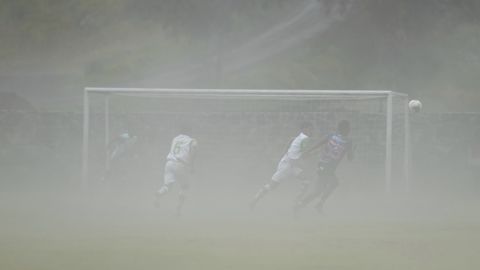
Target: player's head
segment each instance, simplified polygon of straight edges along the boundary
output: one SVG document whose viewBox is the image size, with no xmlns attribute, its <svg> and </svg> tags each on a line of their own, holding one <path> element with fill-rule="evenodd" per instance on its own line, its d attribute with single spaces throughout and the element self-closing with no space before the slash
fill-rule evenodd
<svg viewBox="0 0 480 270">
<path fill-rule="evenodd" d="M 190 125 L 186 124 L 183 124 L 178 127 L 178 131 L 180 134 L 187 135 L 191 135 L 192 129 Z"/>
<path fill-rule="evenodd" d="M 343 120 L 339 122 L 337 128 L 338 133 L 339 133 L 344 136 L 348 136 L 350 132 L 350 122 L 346 120 Z"/>
<path fill-rule="evenodd" d="M 301 132 L 307 135 L 311 135 L 313 131 L 313 126 L 311 122 L 310 122 L 305 121 L 300 124 L 300 128 Z"/>
</svg>

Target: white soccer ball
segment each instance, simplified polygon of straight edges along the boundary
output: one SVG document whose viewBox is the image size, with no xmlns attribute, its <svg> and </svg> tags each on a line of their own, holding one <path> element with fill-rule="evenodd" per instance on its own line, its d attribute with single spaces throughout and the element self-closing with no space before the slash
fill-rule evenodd
<svg viewBox="0 0 480 270">
<path fill-rule="evenodd" d="M 413 99 L 415 100 L 411 100 L 408 105 L 411 112 L 416 113 L 420 112 L 422 108 L 422 104 L 419 100 Z"/>
</svg>

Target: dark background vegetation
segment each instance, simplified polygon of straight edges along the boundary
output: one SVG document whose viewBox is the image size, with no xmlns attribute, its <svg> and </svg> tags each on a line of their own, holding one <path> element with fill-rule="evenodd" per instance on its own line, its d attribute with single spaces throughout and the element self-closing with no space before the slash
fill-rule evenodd
<svg viewBox="0 0 480 270">
<path fill-rule="evenodd" d="M 227 53 L 287 20 L 292 11 L 312 1 L 260 0 L 161 0 L 102 0 L 65 1 L 53 0 L 1 0 L 0 5 L 0 91 L 15 92 L 27 98 L 39 109 L 64 109 L 79 108 L 83 86 L 121 86 L 234 88 L 343 89 L 393 89 L 423 100 L 428 111 L 478 111 L 480 99 L 477 81 L 480 69 L 480 2 L 475 0 L 364 0 L 360 1 L 342 0 L 317 0 L 322 7 L 318 13 L 319 20 L 328 16 L 338 17 L 322 30 L 274 54 L 230 72 L 223 72 L 221 66 L 231 64 L 239 59 L 221 59 L 222 53 Z M 212 74 L 202 75 L 200 79 L 168 83 L 161 79 L 156 80 L 157 75 L 173 70 L 185 71 L 193 63 L 199 63 L 204 67 L 212 67 Z M 288 29 L 290 37 L 294 38 L 299 29 Z M 276 39 L 274 44 L 281 44 L 284 36 Z"/>
</svg>

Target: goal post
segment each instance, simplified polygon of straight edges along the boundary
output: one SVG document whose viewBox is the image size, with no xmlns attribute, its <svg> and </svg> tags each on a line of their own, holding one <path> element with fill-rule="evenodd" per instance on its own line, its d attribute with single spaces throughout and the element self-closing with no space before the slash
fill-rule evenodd
<svg viewBox="0 0 480 270">
<path fill-rule="evenodd" d="M 393 167 L 394 159 L 398 159 L 398 153 L 394 156 L 394 144 L 401 143 L 401 163 L 404 186 L 407 191 L 410 187 L 409 173 L 410 165 L 410 129 L 408 103 L 408 95 L 402 93 L 386 90 L 265 90 L 243 89 L 166 89 L 144 88 L 110 88 L 88 87 L 84 89 L 83 120 L 82 182 L 83 187 L 87 187 L 89 182 L 89 152 L 92 110 L 92 96 L 98 96 L 104 100 L 96 107 L 102 107 L 103 115 L 105 155 L 104 168 L 110 168 L 107 150 L 110 140 L 111 132 L 110 128 L 112 97 L 119 96 L 128 98 L 135 97 L 151 99 L 176 100 L 215 100 L 218 104 L 230 100 L 247 101 L 252 100 L 291 102 L 308 102 L 312 104 L 318 103 L 322 110 L 330 110 L 333 114 L 338 109 L 333 105 L 342 103 L 343 110 L 359 103 L 363 103 L 364 109 L 350 110 L 352 113 L 373 110 L 368 107 L 379 107 L 376 119 L 384 118 L 384 124 L 379 123 L 376 132 L 382 133 L 381 140 L 378 144 L 384 146 L 384 190 L 388 193 L 392 192 Z M 367 102 L 373 99 L 377 102 Z M 314 112 L 319 109 L 310 109 Z"/>
</svg>

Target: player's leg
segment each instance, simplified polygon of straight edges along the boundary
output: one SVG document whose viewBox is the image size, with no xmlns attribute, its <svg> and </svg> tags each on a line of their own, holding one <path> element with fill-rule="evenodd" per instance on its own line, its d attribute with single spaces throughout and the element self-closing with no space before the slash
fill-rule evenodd
<svg viewBox="0 0 480 270">
<path fill-rule="evenodd" d="M 101 180 L 109 184 L 111 183 L 112 179 L 114 179 L 114 172 L 119 170 L 118 169 L 119 165 L 118 164 L 118 157 L 112 154 L 110 155 L 109 156 L 108 167 L 105 168 L 103 179 Z"/>
<path fill-rule="evenodd" d="M 279 164 L 276 171 L 269 182 L 260 188 L 250 203 L 250 209 L 253 210 L 260 199 L 261 199 L 272 190 L 273 190 L 283 181 L 287 179 L 295 176 L 295 172 L 293 167 L 286 161 L 282 160 Z"/>
<path fill-rule="evenodd" d="M 177 178 L 180 185 L 180 190 L 178 196 L 178 202 L 177 206 L 176 211 L 177 216 L 180 216 L 187 196 L 187 192 L 189 188 L 190 176 L 191 176 L 188 168 L 183 165 L 179 165 L 176 172 L 177 174 Z"/>
<path fill-rule="evenodd" d="M 324 192 L 326 184 L 325 180 L 326 176 L 325 168 L 323 166 L 319 166 L 317 173 L 317 179 L 312 182 L 310 186 L 310 192 L 304 191 L 305 195 L 297 200 L 294 208 L 294 212 L 296 213 L 301 209 L 308 205 L 309 203 L 317 198 Z M 308 186 L 306 189 L 308 190 Z"/>
<path fill-rule="evenodd" d="M 161 189 L 158 189 L 156 193 L 157 197 L 161 197 L 168 193 L 173 185 L 173 183 L 168 184 L 164 183 L 160 188 Z"/>
<path fill-rule="evenodd" d="M 181 185 L 180 190 L 178 196 L 178 202 L 177 206 L 176 211 L 177 216 L 181 216 L 182 211 L 187 195 L 188 186 Z"/>
<path fill-rule="evenodd" d="M 321 195 L 321 194 L 324 189 L 324 184 L 322 180 L 323 179 L 317 179 L 312 183 L 311 187 L 310 192 L 305 192 L 306 194 L 296 202 L 295 208 L 295 212 L 296 212 L 308 205 L 309 203 Z"/>
<path fill-rule="evenodd" d="M 295 198 L 295 199 L 294 203 L 297 204 L 303 198 L 304 198 L 308 191 L 309 187 L 311 183 L 311 180 L 304 171 L 297 177 L 299 179 L 300 183 L 300 189 L 298 194 Z"/>
<path fill-rule="evenodd" d="M 164 183 L 156 192 L 155 194 L 155 198 L 154 203 L 155 207 L 159 207 L 160 205 L 161 198 L 165 196 L 172 188 L 173 187 L 173 183 L 168 184 Z"/>
<path fill-rule="evenodd" d="M 261 199 L 272 190 L 276 188 L 279 184 L 279 181 L 277 180 L 273 180 L 274 179 L 277 179 L 273 177 L 272 176 L 272 180 L 270 180 L 268 183 L 261 187 L 255 195 L 253 199 L 250 204 L 250 209 L 253 210 L 256 205 L 260 199 Z"/>
<path fill-rule="evenodd" d="M 318 212 L 322 212 L 324 204 L 325 204 L 326 200 L 330 197 L 334 190 L 338 187 L 339 183 L 337 178 L 333 172 L 329 175 L 328 176 L 328 180 L 325 186 L 325 190 L 322 193 L 319 201 L 316 205 L 315 208 L 316 208 Z"/>
<path fill-rule="evenodd" d="M 160 198 L 166 195 L 171 189 L 176 181 L 177 176 L 176 175 L 176 168 L 175 164 L 171 161 L 168 161 L 165 166 L 164 173 L 164 182 L 162 186 L 156 191 L 155 198 L 156 196 L 155 204 L 158 205 Z"/>
</svg>

